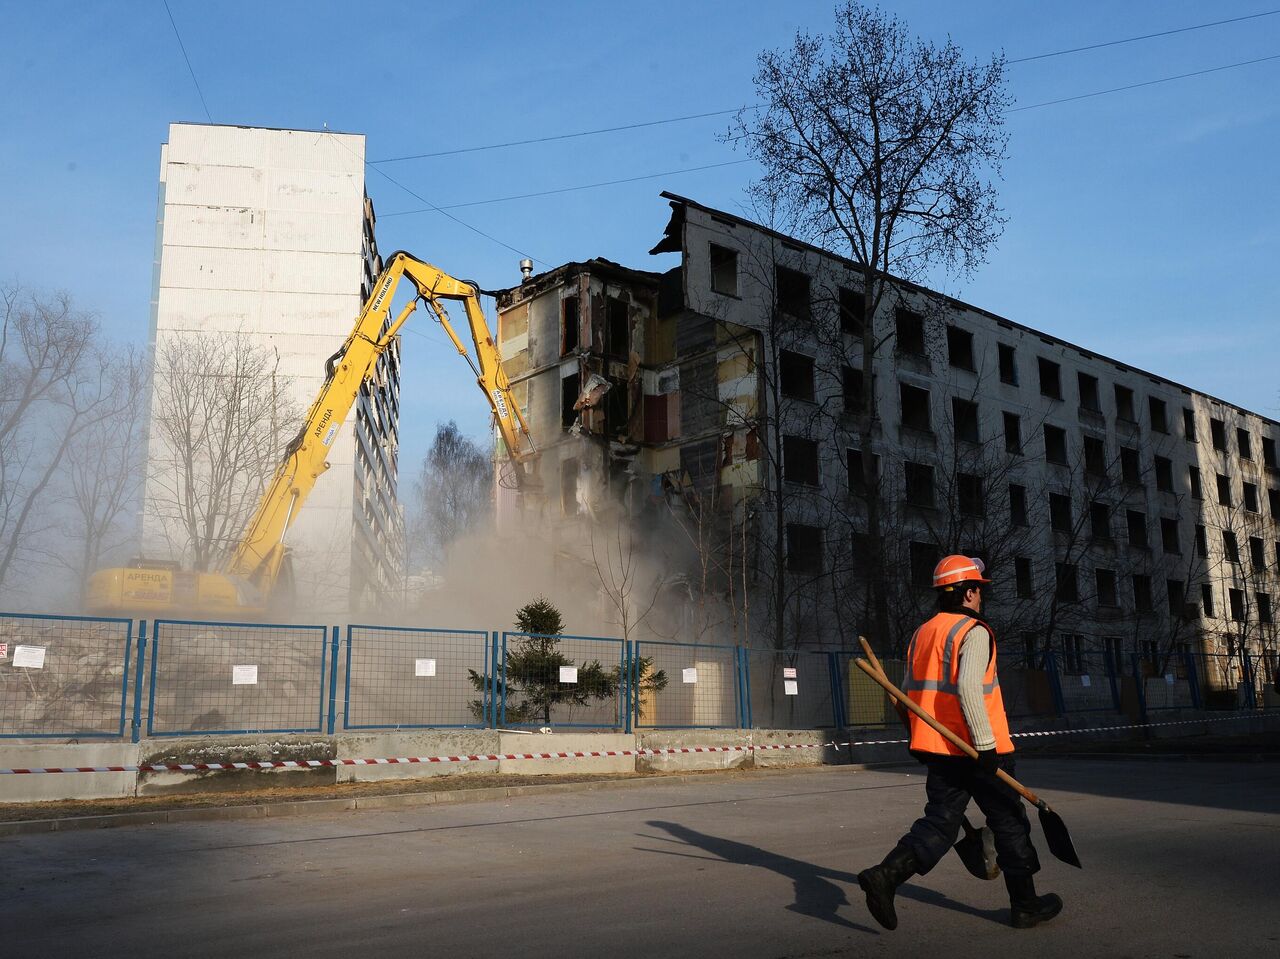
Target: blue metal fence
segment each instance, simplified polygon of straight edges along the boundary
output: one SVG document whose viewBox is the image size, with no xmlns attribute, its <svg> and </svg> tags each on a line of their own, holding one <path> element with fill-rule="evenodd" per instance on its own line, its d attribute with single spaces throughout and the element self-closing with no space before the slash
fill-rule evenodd
<svg viewBox="0 0 1280 959">
<path fill-rule="evenodd" d="M 130 662 L 133 655 L 133 623 L 128 619 L 76 616 L 0 613 L 0 738 L 116 738 L 125 736 Z"/>
<path fill-rule="evenodd" d="M 465 728 L 487 726 L 490 713 L 491 636 L 487 631 L 352 625 L 347 627 L 343 713 L 343 729 Z"/>
<path fill-rule="evenodd" d="M 742 711 L 744 699 L 739 677 L 740 662 L 738 647 L 645 640 L 632 643 L 629 688 L 633 714 L 633 725 L 637 728 L 717 728 L 740 727 L 745 723 Z"/>
<path fill-rule="evenodd" d="M 152 630 L 146 735 L 173 736 L 231 733 L 324 733 L 328 703 L 325 696 L 329 653 L 328 626 L 156 620 Z"/>
<path fill-rule="evenodd" d="M 837 654 L 795 650 L 743 649 L 740 655 L 748 706 L 745 725 L 755 728 L 799 729 L 806 728 L 829 728 L 842 725 Z"/>
<path fill-rule="evenodd" d="M 548 636 L 506 631 L 501 636 L 500 656 L 491 683 L 497 702 L 496 724 L 501 727 L 548 726 L 602 728 L 623 728 L 628 726 L 630 689 L 626 643 L 620 639 L 565 635 Z"/>
<path fill-rule="evenodd" d="M 0 739 L 103 738 L 261 733 L 319 733 L 370 729 L 554 727 L 610 729 L 895 727 L 898 721 L 880 688 L 853 665 L 855 654 L 769 649 L 581 636 L 354 625 L 349 627 L 157 620 L 136 625 L 127 619 L 0 613 Z M 1280 707 L 1275 663 L 1243 653 L 1228 655 L 1176 653 L 1156 661 L 1133 655 L 1118 659 L 1096 653 L 1068 658 L 1048 652 L 1029 658 L 1002 652 L 999 671 L 1006 710 L 1013 719 L 1050 719 L 1079 714 L 1120 714 L 1135 723 L 1167 710 L 1260 710 Z M 895 683 L 903 676 L 901 660 L 883 661 Z"/>
</svg>

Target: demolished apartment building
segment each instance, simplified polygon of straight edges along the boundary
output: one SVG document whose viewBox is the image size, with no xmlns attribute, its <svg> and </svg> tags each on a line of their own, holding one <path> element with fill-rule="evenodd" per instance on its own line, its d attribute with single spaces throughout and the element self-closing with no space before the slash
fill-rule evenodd
<svg viewBox="0 0 1280 959">
<path fill-rule="evenodd" d="M 743 474 L 726 467 L 746 462 L 754 441 L 745 427 L 754 413 L 756 388 L 749 361 L 736 350 L 726 362 L 718 356 L 715 322 L 681 313 L 678 269 L 665 275 L 630 269 L 600 258 L 586 262 L 565 264 L 498 294 L 499 344 L 513 393 L 524 410 L 540 454 L 539 481 L 543 509 L 556 519 L 595 518 L 619 506 L 635 518 L 682 491 L 742 481 Z M 514 492 L 499 484 L 500 522 L 514 511 Z M 738 416 L 727 416 L 725 398 L 738 405 Z"/>
<path fill-rule="evenodd" d="M 932 604 L 929 576 L 940 551 L 960 549 L 985 558 L 997 579 L 1005 641 L 1032 657 L 1053 649 L 1070 673 L 1100 661 L 1162 663 L 1178 651 L 1253 652 L 1268 683 L 1280 668 L 1274 598 L 1280 590 L 1280 422 L 913 284 L 897 280 L 875 321 L 886 352 L 874 382 L 878 420 L 871 433 L 887 523 L 884 565 L 900 583 L 894 628 L 907 633 Z M 740 534 L 752 573 L 752 631 L 771 618 L 773 642 L 852 648 L 867 619 L 859 583 L 873 558 L 865 554 L 865 489 L 856 427 L 863 390 L 860 273 L 853 262 L 742 218 L 667 192 L 672 217 L 652 254 L 679 254 L 680 264 L 665 273 L 638 272 L 603 260 L 567 264 L 499 294 L 500 349 L 540 449 L 547 508 L 573 519 L 620 501 L 643 526 L 647 512 L 707 503 Z M 1216 686 L 1230 686 L 1240 659 L 1226 656 Z"/>
</svg>

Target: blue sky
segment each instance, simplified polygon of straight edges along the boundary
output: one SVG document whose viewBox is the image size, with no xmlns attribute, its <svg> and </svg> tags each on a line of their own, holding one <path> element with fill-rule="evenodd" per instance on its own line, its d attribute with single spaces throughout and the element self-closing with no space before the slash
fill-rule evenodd
<svg viewBox="0 0 1280 959">
<path fill-rule="evenodd" d="M 1153 86 L 1014 113 L 1002 202 L 1010 221 L 1004 237 L 976 277 L 939 285 L 971 303 L 1274 417 L 1278 411 L 1277 272 L 1280 201 L 1274 178 L 1280 117 L 1280 59 Z M 751 102 L 754 58 L 762 48 L 788 46 L 797 29 L 824 30 L 832 20 L 830 3 L 446 3 L 387 5 L 168 1 L 213 122 L 362 132 L 373 160 L 724 110 Z M 162 3 L 0 2 L 0 278 L 42 289 L 66 289 L 118 339 L 142 342 L 146 337 L 159 151 L 170 121 L 205 121 L 205 109 Z M 556 142 L 375 165 L 441 207 L 742 160 L 714 137 L 728 122 L 720 117 Z M 538 269 L 599 255 L 639 268 L 668 269 L 675 257 L 646 255 L 668 219 L 663 188 L 738 212 L 754 166 L 743 163 L 602 188 L 455 209 L 457 218 L 538 260 Z M 976 58 L 1002 49 L 1010 59 L 1268 11 L 1268 2 L 954 3 L 904 0 L 886 5 L 927 38 L 951 37 Z M 1009 66 L 1010 90 L 1022 106 L 1280 54 L 1280 15 Z M 518 254 L 435 213 L 401 215 L 423 204 L 371 169 L 366 183 L 379 213 L 378 244 L 385 251 L 403 248 L 490 289 L 519 282 Z M 487 436 L 487 408 L 439 331 L 424 323 L 407 339 L 402 425 L 409 460 L 421 455 L 438 421 L 454 419 L 473 437 Z"/>
</svg>

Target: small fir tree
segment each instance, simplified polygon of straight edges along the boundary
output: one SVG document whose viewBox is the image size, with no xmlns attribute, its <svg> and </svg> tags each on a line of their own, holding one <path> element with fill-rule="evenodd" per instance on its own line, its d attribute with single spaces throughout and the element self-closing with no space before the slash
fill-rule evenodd
<svg viewBox="0 0 1280 959">
<path fill-rule="evenodd" d="M 560 635 L 564 627 L 561 612 L 545 597 L 539 597 L 516 611 L 515 626 L 521 635 L 506 655 L 505 690 L 501 678 L 494 683 L 499 696 L 505 696 L 505 721 L 512 724 L 539 722 L 549 725 L 553 708 L 557 706 L 584 706 L 595 700 L 606 700 L 615 696 L 619 687 L 619 670 L 607 671 L 597 659 L 577 666 L 577 683 L 560 683 L 561 667 L 574 667 L 576 662 L 559 652 Z M 484 691 L 488 678 L 470 669 L 468 677 L 477 691 Z M 483 702 L 476 699 L 471 706 L 474 715 L 483 717 Z"/>
</svg>

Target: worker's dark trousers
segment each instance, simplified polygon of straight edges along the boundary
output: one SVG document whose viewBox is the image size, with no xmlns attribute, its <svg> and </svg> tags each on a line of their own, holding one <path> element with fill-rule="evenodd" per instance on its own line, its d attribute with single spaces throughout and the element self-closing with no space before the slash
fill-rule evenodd
<svg viewBox="0 0 1280 959">
<path fill-rule="evenodd" d="M 900 843 L 913 851 L 919 864 L 918 872 L 925 875 L 943 858 L 957 839 L 970 797 L 977 803 L 993 833 L 998 866 L 1008 876 L 1029 876 L 1040 870 L 1038 856 L 1030 838 L 1030 825 L 1021 799 L 1016 792 L 993 776 L 983 773 L 974 761 L 964 757 L 946 757 L 916 752 L 914 756 L 928 768 L 924 816 L 915 822 Z M 1010 776 L 1014 774 L 1015 763 L 1012 754 L 1000 757 L 999 764 Z"/>
</svg>

